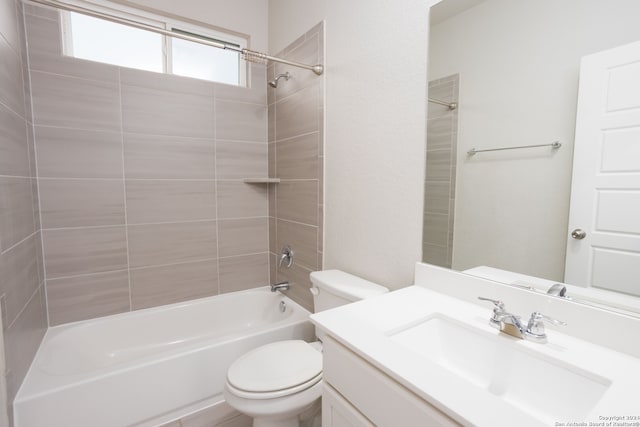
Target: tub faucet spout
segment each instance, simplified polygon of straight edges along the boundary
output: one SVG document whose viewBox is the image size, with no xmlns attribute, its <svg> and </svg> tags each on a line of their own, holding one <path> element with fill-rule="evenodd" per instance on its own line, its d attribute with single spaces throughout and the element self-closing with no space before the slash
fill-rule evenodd
<svg viewBox="0 0 640 427">
<path fill-rule="evenodd" d="M 271 286 L 271 292 L 275 292 L 279 290 L 282 291 L 291 289 L 289 283 L 285 281 L 286 282 L 282 282 L 269 285 Z"/>
</svg>

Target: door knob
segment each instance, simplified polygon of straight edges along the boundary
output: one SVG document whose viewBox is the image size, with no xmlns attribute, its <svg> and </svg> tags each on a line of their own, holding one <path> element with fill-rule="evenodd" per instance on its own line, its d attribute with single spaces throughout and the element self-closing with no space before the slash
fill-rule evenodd
<svg viewBox="0 0 640 427">
<path fill-rule="evenodd" d="M 587 233 L 583 230 L 578 228 L 579 229 L 574 229 L 571 233 L 571 237 L 575 239 L 580 240 L 585 238 Z"/>
</svg>

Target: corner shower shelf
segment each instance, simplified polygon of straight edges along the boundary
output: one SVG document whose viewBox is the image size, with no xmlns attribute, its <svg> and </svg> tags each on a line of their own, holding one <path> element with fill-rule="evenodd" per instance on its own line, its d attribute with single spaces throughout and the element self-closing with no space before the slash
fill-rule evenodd
<svg viewBox="0 0 640 427">
<path fill-rule="evenodd" d="M 242 181 L 245 183 L 252 184 L 275 184 L 280 183 L 280 178 L 246 178 Z"/>
</svg>

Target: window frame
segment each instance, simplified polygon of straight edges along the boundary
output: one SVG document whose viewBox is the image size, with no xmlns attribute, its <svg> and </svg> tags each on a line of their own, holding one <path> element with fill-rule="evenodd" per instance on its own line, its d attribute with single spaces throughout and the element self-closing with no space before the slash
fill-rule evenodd
<svg viewBox="0 0 640 427">
<path fill-rule="evenodd" d="M 168 31 L 182 31 L 208 39 L 214 39 L 241 49 L 247 48 L 248 38 L 193 23 L 116 3 L 99 0 L 67 0 L 67 3 L 91 10 L 142 23 Z M 76 58 L 73 54 L 73 29 L 71 23 L 71 12 L 60 10 L 61 22 L 62 54 Z M 173 65 L 171 36 L 160 34 L 162 42 L 162 73 L 180 76 L 172 72 Z M 240 56 L 238 53 L 238 86 L 247 88 L 247 63 L 243 64 Z M 229 84 L 213 80 L 197 78 L 201 80 L 222 84 Z M 214 46 L 209 48 L 216 49 Z"/>
</svg>

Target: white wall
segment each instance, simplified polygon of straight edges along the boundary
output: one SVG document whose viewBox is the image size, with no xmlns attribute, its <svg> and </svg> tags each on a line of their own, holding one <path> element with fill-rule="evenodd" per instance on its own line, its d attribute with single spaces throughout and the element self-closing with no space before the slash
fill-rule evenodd
<svg viewBox="0 0 640 427">
<path fill-rule="evenodd" d="M 478 265 L 488 265 L 556 280 L 563 279 L 576 105 L 580 58 L 584 55 L 640 39 L 640 3 L 636 0 L 539 0 L 533 1 L 490 0 L 433 28 L 431 34 L 429 78 L 435 79 L 460 72 L 460 97 L 455 230 L 454 241 L 454 268 L 463 269 Z M 497 153 L 482 153 L 470 158 L 465 154 L 468 149 L 546 143 L 558 139 L 563 143 L 562 148 L 553 153 L 548 148 Z"/>
<path fill-rule="evenodd" d="M 339 268 L 396 289 L 413 282 L 413 264 L 421 258 L 421 245 L 426 116 L 428 13 L 429 4 L 436 1 L 403 0 L 401 8 L 397 2 L 378 0 L 269 0 L 270 51 L 277 52 L 324 18 L 326 25 L 326 46 L 325 217 L 325 268 Z"/>
<path fill-rule="evenodd" d="M 183 0 L 179 1 L 171 0 L 129 0 L 128 3 L 135 4 L 162 11 L 209 24 L 214 26 L 244 34 L 250 36 L 250 49 L 266 52 L 268 48 L 268 0 Z M 127 3 L 127 1 L 117 0 L 122 3 Z"/>
</svg>

